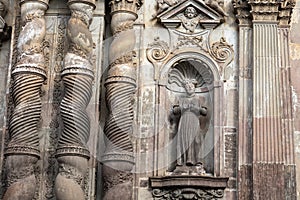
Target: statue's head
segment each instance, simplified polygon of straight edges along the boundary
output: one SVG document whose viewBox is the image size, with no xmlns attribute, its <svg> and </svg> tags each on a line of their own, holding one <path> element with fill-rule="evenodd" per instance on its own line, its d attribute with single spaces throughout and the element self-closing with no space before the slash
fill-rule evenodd
<svg viewBox="0 0 300 200">
<path fill-rule="evenodd" d="M 191 6 L 187 7 L 184 13 L 185 16 L 190 19 L 195 18 L 197 15 L 198 14 L 195 8 Z"/>
<path fill-rule="evenodd" d="M 198 82 L 194 79 L 186 79 L 183 83 L 184 89 L 185 87 L 186 93 L 190 96 L 191 96 L 195 94 L 195 90 L 197 83 Z"/>
</svg>

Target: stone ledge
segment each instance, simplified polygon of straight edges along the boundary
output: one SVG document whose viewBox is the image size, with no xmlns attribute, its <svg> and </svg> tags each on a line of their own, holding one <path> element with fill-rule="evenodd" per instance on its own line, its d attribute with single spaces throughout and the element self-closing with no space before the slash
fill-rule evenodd
<svg viewBox="0 0 300 200">
<path fill-rule="evenodd" d="M 151 177 L 149 178 L 150 182 L 150 187 L 154 188 L 175 187 L 186 187 L 205 188 L 220 188 L 224 189 L 227 187 L 227 183 L 229 179 L 228 177 L 223 177 L 203 176 L 199 176 L 183 175 L 180 175 L 176 176 L 169 176 Z"/>
<path fill-rule="evenodd" d="M 201 176 L 193 176 L 182 175 L 178 176 L 173 176 L 151 177 L 149 178 L 150 182 L 150 187 L 152 187 L 152 195 L 155 200 L 172 200 L 179 199 L 183 200 L 202 199 L 222 199 L 224 196 L 224 191 L 227 186 L 227 183 L 229 178 L 225 177 Z"/>
</svg>

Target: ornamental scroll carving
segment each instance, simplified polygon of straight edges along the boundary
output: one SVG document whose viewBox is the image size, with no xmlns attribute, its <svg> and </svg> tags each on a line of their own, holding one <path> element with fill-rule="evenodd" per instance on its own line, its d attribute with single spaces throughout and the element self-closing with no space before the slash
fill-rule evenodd
<svg viewBox="0 0 300 200">
<path fill-rule="evenodd" d="M 223 199 L 224 195 L 224 190 L 227 185 L 228 178 L 224 178 L 220 177 L 218 178 L 214 177 L 202 176 L 187 176 L 181 175 L 183 176 L 176 176 L 154 177 L 150 177 L 150 184 L 152 188 L 152 195 L 155 200 L 176 200 L 180 199 L 185 200 L 192 200 L 196 199 L 205 200 L 212 200 Z"/>
<path fill-rule="evenodd" d="M 147 52 L 147 57 L 149 61 L 153 63 L 155 70 L 155 75 L 154 79 L 157 80 L 160 68 L 170 59 L 177 54 L 179 54 L 185 51 L 197 51 L 212 58 L 219 63 L 219 71 L 221 75 L 224 74 L 224 69 L 233 61 L 233 49 L 232 45 L 229 45 L 223 37 L 217 42 L 211 43 L 211 37 L 215 28 L 219 25 L 224 22 L 224 18 L 228 16 L 222 7 L 224 1 L 209 1 L 211 0 L 203 1 L 198 0 L 178 1 L 162 1 L 158 0 L 158 13 L 157 18 L 160 23 L 170 30 L 170 34 L 171 44 L 177 44 L 170 48 L 167 43 L 161 39 L 155 38 L 153 42 L 148 45 Z"/>
<path fill-rule="evenodd" d="M 90 154 L 87 146 L 87 142 L 89 138 L 90 130 L 90 120 L 86 111 L 88 105 L 92 94 L 92 84 L 94 77 L 92 58 L 93 43 L 92 39 L 92 35 L 89 29 L 95 6 L 94 1 L 81 0 L 81 1 L 69 0 L 68 5 L 71 12 L 71 17 L 69 20 L 67 28 L 67 35 L 69 42 L 69 47 L 67 53 L 64 58 L 64 65 L 61 72 L 62 82 L 64 86 L 64 94 L 60 106 L 61 117 L 63 126 L 63 130 L 58 141 L 58 146 L 56 150 L 56 155 L 59 166 L 59 170 L 55 183 L 55 192 L 57 199 L 76 199 L 81 200 L 85 199 L 85 186 L 84 181 L 88 173 L 88 161 Z"/>
<path fill-rule="evenodd" d="M 222 37 L 219 42 L 216 42 L 212 44 L 210 51 L 211 56 L 219 63 L 221 64 L 220 67 L 220 73 L 222 74 L 224 73 L 224 69 L 232 62 L 234 57 L 234 53 L 233 46 L 228 44 L 226 41 L 227 40 L 223 37 Z"/>
<path fill-rule="evenodd" d="M 37 189 L 37 180 L 34 174 L 35 165 L 40 157 L 39 146 L 38 126 L 41 119 L 41 108 L 42 106 L 40 93 L 42 84 L 46 78 L 45 63 L 45 59 L 42 50 L 42 46 L 45 35 L 45 22 L 44 15 L 48 5 L 48 1 L 20 1 L 21 11 L 22 30 L 20 31 L 17 43 L 17 61 L 12 70 L 12 96 L 14 103 L 14 108 L 10 117 L 8 126 L 9 134 L 9 142 L 5 150 L 8 187 L 4 195 L 3 199 L 19 199 L 30 200 L 34 198 L 36 187 Z"/>
<path fill-rule="evenodd" d="M 178 41 L 176 45 L 173 49 L 169 47 L 168 43 L 162 40 L 158 37 L 155 38 L 153 42 L 148 45 L 147 52 L 147 58 L 154 66 L 155 73 L 154 78 L 156 80 L 158 79 L 160 70 L 164 63 L 174 56 L 178 52 L 183 52 L 186 48 L 188 52 L 189 50 L 194 49 L 208 55 L 217 62 L 219 63 L 219 71 L 222 76 L 226 67 L 232 62 L 234 58 L 234 54 L 233 45 L 228 44 L 223 36 L 218 42 L 214 42 L 211 46 L 208 39 L 209 35 L 205 36 L 179 36 L 176 41 Z"/>
<path fill-rule="evenodd" d="M 170 53 L 170 51 L 168 43 L 164 41 L 160 40 L 159 36 L 154 39 L 154 42 L 149 44 L 147 50 L 147 57 L 149 61 L 153 63 L 155 72 L 154 79 L 157 80 L 159 75 L 159 69 L 161 65 L 166 59 Z"/>
</svg>

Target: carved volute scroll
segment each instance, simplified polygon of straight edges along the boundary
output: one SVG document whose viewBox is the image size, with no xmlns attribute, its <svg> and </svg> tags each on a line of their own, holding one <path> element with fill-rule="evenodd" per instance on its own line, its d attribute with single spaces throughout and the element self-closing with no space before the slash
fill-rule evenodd
<svg viewBox="0 0 300 200">
<path fill-rule="evenodd" d="M 35 165 L 40 157 L 39 144 L 38 127 L 41 115 L 41 96 L 40 98 L 41 87 L 46 77 L 44 62 L 44 57 L 42 51 L 42 45 L 45 34 L 45 22 L 44 15 L 48 5 L 48 1 L 36 1 L 21 1 L 21 11 L 22 29 L 19 36 L 17 44 L 18 52 L 18 58 L 16 63 L 12 70 L 12 96 L 14 103 L 14 109 L 9 120 L 9 142 L 5 151 L 7 175 L 7 184 L 8 188 L 3 199 L 20 199 L 29 200 L 33 199 L 37 185 L 36 184 L 36 178 L 34 173 Z"/>
<path fill-rule="evenodd" d="M 228 44 L 223 36 L 218 42 L 211 41 L 211 36 L 217 26 L 224 22 L 225 17 L 229 16 L 225 12 L 222 7 L 223 1 L 213 1 L 209 0 L 205 1 L 198 0 L 178 1 L 163 1 L 157 0 L 158 8 L 158 13 L 157 18 L 160 23 L 170 30 L 171 43 L 176 44 L 172 49 L 165 41 L 155 38 L 153 43 L 149 44 L 147 50 L 147 58 L 153 63 L 155 70 L 155 79 L 157 79 L 159 70 L 163 65 L 163 63 L 169 59 L 172 55 L 170 54 L 176 54 L 194 49 L 213 58 L 217 62 L 219 63 L 219 71 L 222 76 L 226 67 L 232 62 L 234 55 L 234 51 L 232 45 Z"/>
<path fill-rule="evenodd" d="M 219 63 L 220 63 L 220 73 L 223 74 L 226 67 L 232 62 L 234 58 L 234 54 L 233 45 L 228 44 L 225 39 L 226 38 L 222 37 L 219 42 L 216 42 L 212 44 L 209 51 L 212 57 Z"/>
<path fill-rule="evenodd" d="M 82 0 L 69 0 L 68 5 L 71 12 L 71 17 L 68 23 L 67 30 L 67 36 L 69 40 L 69 48 L 64 60 L 64 66 L 61 73 L 63 83 L 65 91 L 60 107 L 61 115 L 63 126 L 63 131 L 59 139 L 56 155 L 59 166 L 59 170 L 55 183 L 55 191 L 57 199 L 75 199 L 82 200 L 86 199 L 85 194 L 85 180 L 88 174 L 88 161 L 90 154 L 87 146 L 87 142 L 89 138 L 90 130 L 90 121 L 86 109 L 89 103 L 92 93 L 92 84 L 94 76 L 92 58 L 93 43 L 92 36 L 89 28 L 93 15 L 93 11 L 95 7 L 94 1 Z"/>
<path fill-rule="evenodd" d="M 134 50 L 136 39 L 135 33 L 133 29 L 133 24 L 137 17 L 137 11 L 142 4 L 140 0 L 110 0 L 111 14 L 111 28 L 114 35 L 114 39 L 111 44 L 109 54 L 109 60 L 110 66 L 105 84 L 106 88 L 106 101 L 109 112 L 105 126 L 104 131 L 106 138 L 106 148 L 102 160 L 104 166 L 103 170 L 104 176 L 104 199 L 108 200 L 113 199 L 132 199 L 132 174 L 130 174 L 134 164 L 132 137 L 133 131 L 133 103 L 136 87 L 136 53 Z M 119 189 L 126 187 L 128 192 L 120 194 Z M 123 177 L 116 181 L 116 177 Z"/>
</svg>

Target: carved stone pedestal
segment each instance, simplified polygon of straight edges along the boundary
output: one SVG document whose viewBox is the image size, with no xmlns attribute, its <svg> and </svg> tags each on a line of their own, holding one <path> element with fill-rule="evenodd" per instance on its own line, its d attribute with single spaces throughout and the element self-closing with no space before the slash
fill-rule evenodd
<svg viewBox="0 0 300 200">
<path fill-rule="evenodd" d="M 223 198 L 225 189 L 227 185 L 228 178 L 224 177 L 200 176 L 186 176 L 183 175 L 179 176 L 172 176 L 154 177 L 150 177 L 150 185 L 152 189 L 152 194 L 155 200 L 165 200 L 182 199 L 186 200 L 191 199 L 219 199 Z"/>
</svg>

